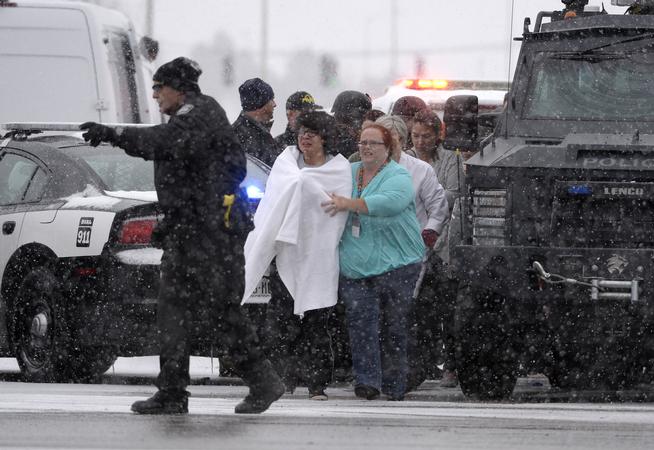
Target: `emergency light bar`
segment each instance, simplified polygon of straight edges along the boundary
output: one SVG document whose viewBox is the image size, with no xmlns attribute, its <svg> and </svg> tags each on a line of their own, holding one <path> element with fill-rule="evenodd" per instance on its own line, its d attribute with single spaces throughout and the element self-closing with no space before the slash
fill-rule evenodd
<svg viewBox="0 0 654 450">
<path fill-rule="evenodd" d="M 9 123 L 0 124 L 0 130 L 15 131 L 27 131 L 36 133 L 41 132 L 57 131 L 70 132 L 82 132 L 79 127 L 81 123 L 75 122 L 15 122 Z M 103 125 L 114 127 L 136 127 L 140 128 L 153 126 L 153 124 L 113 123 L 103 123 Z"/>
<path fill-rule="evenodd" d="M 417 78 L 405 78 L 397 81 L 396 84 L 407 89 L 418 90 L 491 90 L 506 91 L 508 86 L 507 82 L 489 81 L 463 80 L 429 79 Z"/>
<path fill-rule="evenodd" d="M 447 80 L 431 79 L 404 79 L 399 82 L 406 88 L 419 90 L 428 89 L 447 89 L 449 84 Z"/>
</svg>

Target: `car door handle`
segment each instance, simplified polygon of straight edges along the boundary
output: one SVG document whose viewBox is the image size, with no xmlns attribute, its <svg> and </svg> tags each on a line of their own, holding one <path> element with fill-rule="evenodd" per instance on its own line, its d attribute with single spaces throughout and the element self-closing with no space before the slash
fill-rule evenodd
<svg viewBox="0 0 654 450">
<path fill-rule="evenodd" d="M 16 223 L 15 221 L 8 221 L 3 223 L 2 228 L 2 233 L 5 235 L 9 235 L 13 233 L 15 229 Z"/>
</svg>

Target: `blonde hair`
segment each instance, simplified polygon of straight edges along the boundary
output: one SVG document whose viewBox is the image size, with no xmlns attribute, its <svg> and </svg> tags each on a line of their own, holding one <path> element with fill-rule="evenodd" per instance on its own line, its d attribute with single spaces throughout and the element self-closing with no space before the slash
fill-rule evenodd
<svg viewBox="0 0 654 450">
<path fill-rule="evenodd" d="M 400 138 L 400 142 L 403 147 L 406 143 L 408 138 L 408 130 L 405 123 L 399 116 L 393 115 L 383 115 L 374 122 L 386 128 L 390 131 L 395 131 Z"/>
</svg>

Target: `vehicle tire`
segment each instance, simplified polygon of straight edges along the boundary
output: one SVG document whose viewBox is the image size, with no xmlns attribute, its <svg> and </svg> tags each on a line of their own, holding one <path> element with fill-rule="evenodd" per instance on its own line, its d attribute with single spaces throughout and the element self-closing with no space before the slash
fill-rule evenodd
<svg viewBox="0 0 654 450">
<path fill-rule="evenodd" d="M 110 346 L 91 346 L 79 347 L 71 337 L 65 321 L 66 315 L 58 300 L 56 278 L 47 267 L 43 266 L 29 270 L 20 283 L 10 311 L 13 323 L 12 332 L 12 341 L 15 355 L 25 381 L 44 382 L 52 382 L 89 381 L 107 371 L 115 361 L 117 353 L 115 348 Z"/>
<path fill-rule="evenodd" d="M 505 300 L 491 293 L 478 292 L 468 287 L 464 287 L 459 290 L 455 319 L 457 343 L 456 352 L 456 363 L 458 379 L 463 392 L 467 397 L 483 400 L 502 400 L 510 397 L 516 384 L 518 365 L 518 355 L 514 347 L 514 338 Z"/>
<path fill-rule="evenodd" d="M 576 307 L 573 311 L 569 311 L 557 319 L 553 332 L 551 365 L 545 371 L 552 386 L 567 390 L 592 390 L 611 391 L 628 389 L 634 386 L 640 381 L 641 367 L 641 350 L 644 346 L 642 325 L 636 316 L 631 314 L 629 310 L 617 304 L 610 307 L 599 308 L 593 307 L 582 308 Z"/>
<path fill-rule="evenodd" d="M 56 307 L 56 280 L 51 271 L 44 267 L 37 267 L 29 271 L 22 279 L 18 287 L 16 295 L 9 309 L 9 316 L 12 323 L 12 340 L 14 352 L 25 381 L 52 382 L 59 381 L 58 375 L 60 362 L 64 355 L 59 351 L 60 347 L 59 331 L 61 326 Z"/>
<path fill-rule="evenodd" d="M 68 350 L 68 365 L 62 369 L 62 373 L 61 378 L 64 378 L 68 381 L 79 382 L 85 382 L 94 381 L 111 368 L 117 358 L 117 349 L 112 346 L 88 346 L 80 348 L 75 348 L 71 346 Z"/>
</svg>

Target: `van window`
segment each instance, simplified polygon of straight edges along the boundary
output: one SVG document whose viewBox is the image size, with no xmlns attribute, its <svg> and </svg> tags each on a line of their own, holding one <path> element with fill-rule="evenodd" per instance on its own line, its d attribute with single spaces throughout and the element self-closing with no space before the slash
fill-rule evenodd
<svg viewBox="0 0 654 450">
<path fill-rule="evenodd" d="M 136 80 L 136 70 L 134 56 L 127 34 L 116 31 L 109 31 L 107 35 L 108 40 L 107 44 L 110 70 L 113 72 L 111 77 L 114 89 L 117 96 L 117 106 L 118 122 L 129 123 L 141 123 L 138 105 L 137 85 Z"/>
</svg>

